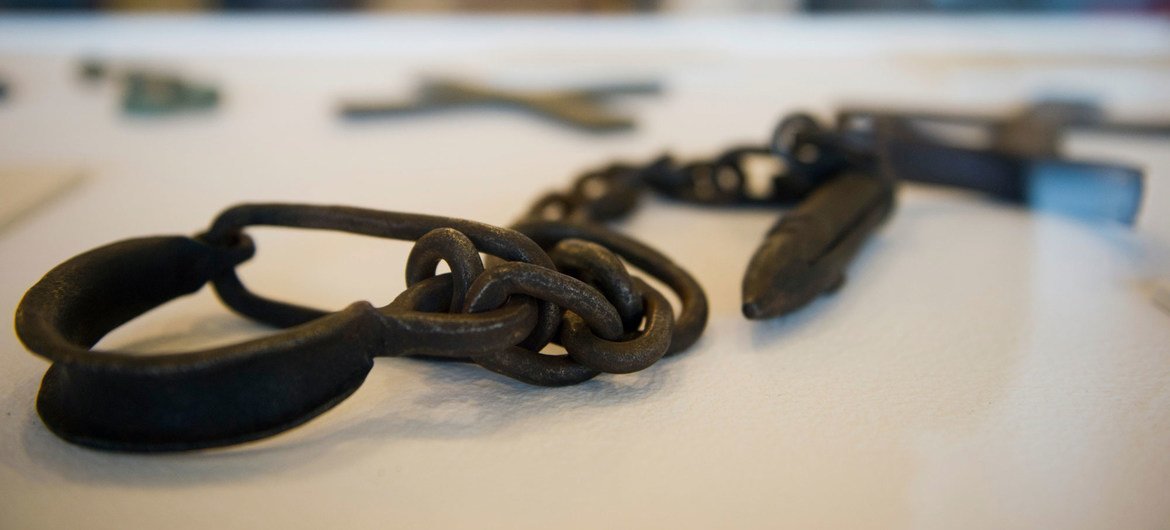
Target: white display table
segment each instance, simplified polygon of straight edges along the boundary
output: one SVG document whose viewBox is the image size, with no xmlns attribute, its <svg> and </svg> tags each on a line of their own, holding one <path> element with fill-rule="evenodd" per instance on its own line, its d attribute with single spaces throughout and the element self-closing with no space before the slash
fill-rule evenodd
<svg viewBox="0 0 1170 530">
<path fill-rule="evenodd" d="M 334 410 L 286 434 L 231 449 L 176 455 L 109 454 L 68 445 L 48 432 L 34 412 L 35 394 L 48 363 L 26 352 L 11 331 L 0 335 L 0 528 L 83 528 L 971 528 L 1152 529 L 1170 526 L 1170 316 L 1152 302 L 1156 282 L 1170 278 L 1170 151 L 1165 140 L 1082 135 L 1070 138 L 1071 154 L 1128 161 L 1148 169 L 1145 209 L 1134 230 L 1035 213 L 961 193 L 906 185 L 897 212 L 857 259 L 842 290 L 789 317 L 760 324 L 740 317 L 739 284 L 748 258 L 777 211 L 700 209 L 651 198 L 621 230 L 652 244 L 688 268 L 706 288 L 713 309 L 705 336 L 690 351 L 641 372 L 559 389 L 534 388 L 470 366 L 381 358 L 360 390 Z M 198 233 L 224 207 L 249 200 L 331 203 L 449 215 L 507 225 L 539 194 L 616 158 L 643 162 L 667 149 L 682 156 L 706 156 L 739 141 L 762 141 L 780 115 L 800 108 L 827 115 L 840 104 L 862 102 L 996 111 L 1041 95 L 1095 96 L 1117 115 L 1151 118 L 1170 114 L 1170 26 L 1159 20 L 1048 18 L 888 18 L 800 19 L 754 17 L 739 19 L 660 19 L 0 18 L 0 73 L 13 87 L 0 108 L 0 167 L 81 170 L 84 180 L 0 231 L 0 306 L 12 313 L 24 291 L 52 266 L 86 249 L 136 235 Z M 333 114 L 341 97 L 406 96 L 420 74 L 437 73 L 546 86 L 605 78 L 658 78 L 668 89 L 661 98 L 628 98 L 620 105 L 642 121 L 635 133 L 593 137 L 505 111 L 470 111 L 397 122 L 345 123 Z M 402 289 L 406 244 L 334 234 L 257 229 L 258 256 L 241 274 L 258 291 L 336 309 L 360 298 L 384 304 Z M 82 56 L 168 67 L 220 85 L 226 100 L 211 116 L 128 119 L 118 112 L 113 86 L 83 86 L 75 76 Z M 121 328 L 100 344 L 158 352 L 226 343 L 268 332 L 231 314 L 206 289 Z"/>
</svg>

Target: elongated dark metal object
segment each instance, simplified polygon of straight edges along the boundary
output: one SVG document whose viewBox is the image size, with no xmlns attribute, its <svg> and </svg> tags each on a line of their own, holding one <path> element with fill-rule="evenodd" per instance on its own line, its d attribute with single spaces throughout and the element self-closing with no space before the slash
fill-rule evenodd
<svg viewBox="0 0 1170 530">
<path fill-rule="evenodd" d="M 786 314 L 803 306 L 823 292 L 833 290 L 844 281 L 845 269 L 859 248 L 894 208 L 893 189 L 889 182 L 866 175 L 845 173 L 834 178 L 814 191 L 792 211 L 785 213 L 770 231 L 749 262 L 743 281 L 743 314 L 750 319 L 766 319 Z"/>
<path fill-rule="evenodd" d="M 864 109 L 845 109 L 837 117 L 841 136 L 852 142 L 851 149 L 871 152 L 882 159 L 888 171 L 902 180 L 962 188 L 986 193 L 997 199 L 1087 220 L 1106 220 L 1131 225 L 1137 221 L 1144 189 L 1141 169 L 1117 163 L 1068 159 L 1060 153 L 1064 137 L 1070 130 L 1090 130 L 1104 133 L 1170 136 L 1170 122 L 1138 122 L 1109 120 L 1097 105 L 1073 101 L 1045 101 L 1024 107 L 1011 115 L 996 117 L 951 113 Z"/>
<path fill-rule="evenodd" d="M 603 85 L 564 90 L 526 91 L 514 91 L 447 79 L 437 79 L 423 82 L 414 100 L 405 102 L 349 102 L 342 105 L 341 114 L 348 119 L 365 119 L 399 117 L 474 106 L 492 106 L 529 112 L 565 125 L 591 132 L 621 131 L 631 129 L 635 123 L 632 118 L 612 110 L 603 104 L 606 100 L 616 96 L 657 94 L 661 89 L 657 83 L 642 82 L 638 83 Z"/>
<path fill-rule="evenodd" d="M 1140 211 L 1144 187 L 1143 175 L 1140 169 L 1117 164 L 1038 157 L 1028 157 L 994 151 L 983 151 L 919 141 L 889 141 L 883 147 L 884 158 L 891 168 L 902 180 L 961 188 L 981 192 L 1000 200 L 1090 220 L 1105 219 L 1133 226 Z"/>
<path fill-rule="evenodd" d="M 909 123 L 928 124 L 947 124 L 980 128 L 987 138 L 984 147 L 1001 152 L 1037 157 L 1060 157 L 1062 139 L 1070 131 L 1090 131 L 1112 134 L 1158 136 L 1170 136 L 1170 120 L 1120 120 L 1109 117 L 1101 107 L 1090 101 L 1070 100 L 1042 100 L 1019 108 L 1008 114 L 997 116 L 942 111 L 848 108 L 838 113 L 838 124 L 847 127 L 850 122 L 871 120 L 875 117 L 890 118 Z"/>
</svg>

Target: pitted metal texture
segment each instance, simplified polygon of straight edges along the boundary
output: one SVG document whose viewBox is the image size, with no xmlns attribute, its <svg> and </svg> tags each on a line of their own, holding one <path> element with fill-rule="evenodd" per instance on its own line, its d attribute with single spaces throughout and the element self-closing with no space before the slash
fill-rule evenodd
<svg viewBox="0 0 1170 530">
<path fill-rule="evenodd" d="M 51 271 L 27 293 L 16 313 L 16 331 L 29 349 L 54 363 L 45 377 L 37 405 L 43 419 L 54 432 L 72 442 L 105 449 L 136 451 L 174 451 L 226 445 L 270 435 L 317 416 L 356 390 L 378 356 L 416 356 L 473 362 L 497 373 L 536 385 L 555 386 L 579 383 L 603 373 L 627 373 L 649 367 L 669 350 L 674 334 L 674 316 L 664 295 L 629 273 L 620 257 L 600 243 L 566 237 L 549 246 L 551 254 L 519 231 L 458 219 L 344 207 L 289 204 L 248 204 L 227 209 L 201 235 L 133 239 L 108 245 L 77 256 Z M 256 245 L 245 229 L 257 225 L 329 230 L 417 242 L 406 261 L 406 290 L 382 308 L 361 301 L 340 312 L 330 312 L 272 299 L 247 289 L 235 269 L 256 254 Z M 243 343 L 201 351 L 149 356 L 91 349 L 109 331 L 167 301 L 195 291 L 210 282 L 223 302 L 238 313 L 286 331 Z M 551 342 L 562 345 L 568 354 L 542 353 Z M 435 275 L 442 261 L 452 272 Z M 646 271 L 671 270 L 664 264 Z M 495 257 L 486 266 L 481 254 Z"/>
</svg>

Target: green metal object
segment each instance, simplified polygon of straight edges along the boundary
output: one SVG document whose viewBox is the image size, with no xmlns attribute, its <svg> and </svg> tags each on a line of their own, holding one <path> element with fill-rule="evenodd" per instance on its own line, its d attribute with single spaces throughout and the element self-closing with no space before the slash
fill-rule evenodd
<svg viewBox="0 0 1170 530">
<path fill-rule="evenodd" d="M 101 60 L 90 58 L 81 61 L 78 73 L 81 80 L 87 83 L 94 84 L 110 79 L 120 84 L 122 90 L 121 103 L 124 114 L 140 116 L 161 116 L 181 113 L 206 111 L 215 108 L 221 99 L 218 89 L 213 86 L 193 82 L 178 75 L 140 68 L 118 69 Z"/>
<path fill-rule="evenodd" d="M 194 84 L 176 76 L 137 72 L 132 72 L 125 75 L 122 103 L 123 111 L 132 115 L 164 115 L 182 112 L 210 110 L 219 103 L 219 93 L 214 87 Z"/>
</svg>

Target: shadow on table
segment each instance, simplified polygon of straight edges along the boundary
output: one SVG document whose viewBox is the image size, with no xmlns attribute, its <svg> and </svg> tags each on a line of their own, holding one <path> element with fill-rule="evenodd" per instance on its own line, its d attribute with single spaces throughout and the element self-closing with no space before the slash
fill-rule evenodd
<svg viewBox="0 0 1170 530">
<path fill-rule="evenodd" d="M 583 384 L 562 388 L 535 387 L 489 372 L 474 364 L 403 359 L 388 360 L 397 363 L 410 363 L 404 367 L 417 377 L 426 390 L 412 389 L 403 397 L 384 385 L 387 367 L 379 360 L 361 390 L 366 406 L 359 414 L 342 406 L 285 433 L 239 446 L 185 453 L 141 454 L 105 452 L 72 445 L 56 437 L 43 425 L 31 407 L 20 428 L 24 451 L 33 465 L 73 481 L 83 482 L 165 486 L 179 486 L 262 478 L 335 464 L 339 452 L 350 452 L 354 443 L 372 440 L 387 445 L 410 439 L 458 439 L 482 437 L 529 420 L 568 414 L 580 409 L 611 409 L 642 401 L 667 386 L 679 368 L 678 357 L 664 359 L 647 371 L 618 376 L 604 374 Z M 32 381 L 19 390 L 21 399 L 35 395 L 39 381 Z M 351 455 L 358 459 L 370 452 L 364 445 Z"/>
</svg>

